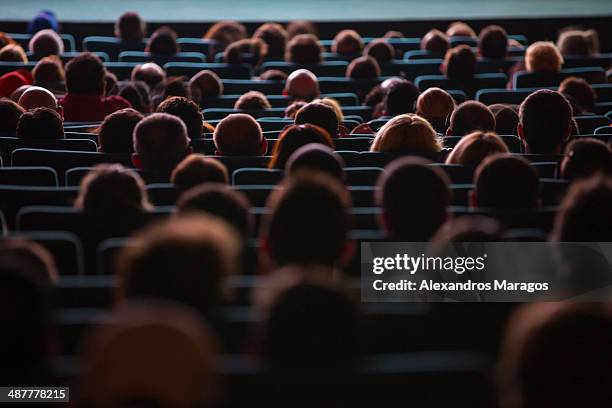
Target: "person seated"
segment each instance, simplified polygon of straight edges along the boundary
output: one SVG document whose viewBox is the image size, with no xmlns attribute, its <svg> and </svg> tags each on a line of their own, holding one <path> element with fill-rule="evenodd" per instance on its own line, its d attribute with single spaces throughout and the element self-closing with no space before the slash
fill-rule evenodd
<svg viewBox="0 0 612 408">
<path fill-rule="evenodd" d="M 375 39 L 366 45 L 363 51 L 363 55 L 370 57 L 375 59 L 379 65 L 385 64 L 390 62 L 395 59 L 395 50 L 391 44 L 389 44 L 387 40 L 380 38 L 379 39 Z"/>
<path fill-rule="evenodd" d="M 154 31 L 147 43 L 145 50 L 147 52 L 154 55 L 169 55 L 167 56 L 175 55 L 180 52 L 180 46 L 177 41 L 178 36 L 172 28 L 166 26 L 162 26 Z"/>
<path fill-rule="evenodd" d="M 55 95 L 45 88 L 37 86 L 31 86 L 23 92 L 19 99 L 19 105 L 23 107 L 26 110 L 31 110 L 40 107 L 45 107 L 54 110 L 63 118 L 63 108 L 59 105 Z"/>
<path fill-rule="evenodd" d="M 501 26 L 495 25 L 489 25 L 481 30 L 478 39 L 478 50 L 480 57 L 490 59 L 503 59 L 506 57 L 508 45 L 508 37 L 506 31 Z"/>
<path fill-rule="evenodd" d="M 592 138 L 580 138 L 575 139 L 568 143 L 565 150 L 565 154 L 560 166 L 560 171 L 561 177 L 568 180 L 585 179 L 590 177 L 597 173 L 602 173 L 612 177 L 612 148 L 607 144 L 600 140 Z"/>
<path fill-rule="evenodd" d="M 467 242 L 500 242 L 504 240 L 504 228 L 496 219 L 484 216 L 476 215 L 475 216 L 452 218 L 445 222 L 431 239 L 431 242 L 436 243 Z"/>
<path fill-rule="evenodd" d="M 139 14 L 133 11 L 127 11 L 121 15 L 115 24 L 114 31 L 115 36 L 120 40 L 123 48 L 128 49 L 134 47 L 139 48 L 147 34 L 147 29 L 146 24 Z"/>
<path fill-rule="evenodd" d="M 291 176 L 297 173 L 305 171 L 315 171 L 327 174 L 341 181 L 345 182 L 345 174 L 344 169 L 345 163 L 341 156 L 329 147 L 319 143 L 311 143 L 297 149 L 288 159 L 285 166 L 285 174 Z"/>
<path fill-rule="evenodd" d="M 40 107 L 23 113 L 19 119 L 16 130 L 16 137 L 22 139 L 45 139 L 50 140 L 63 139 L 65 135 L 62 118 L 56 111 L 45 107 Z"/>
<path fill-rule="evenodd" d="M 439 30 L 437 29 L 430 29 L 422 38 L 420 44 L 420 49 L 431 53 L 436 56 L 440 55 L 444 55 L 450 47 L 448 36 Z"/>
<path fill-rule="evenodd" d="M 258 78 L 261 80 L 269 81 L 273 81 L 284 82 L 287 80 L 287 74 L 284 72 L 278 69 L 267 69 L 261 73 Z"/>
<path fill-rule="evenodd" d="M 273 191 L 268 199 L 267 206 L 271 212 L 263 218 L 260 234 L 261 247 L 268 263 L 275 268 L 293 264 L 302 265 L 318 265 L 342 268 L 352 256 L 353 244 L 349 240 L 351 221 L 349 210 L 351 203 L 350 194 L 341 182 L 323 173 L 309 172 L 301 172 L 283 180 L 281 188 Z"/>
<path fill-rule="evenodd" d="M 81 407 L 141 405 L 161 407 L 215 407 L 222 398 L 220 379 L 216 362 L 220 347 L 219 340 L 201 316 L 183 305 L 157 299 L 137 299 L 123 302 L 116 307 L 109 316 L 110 323 L 95 326 L 83 347 L 83 371 L 75 387 L 74 405 Z"/>
<path fill-rule="evenodd" d="M 188 84 L 190 96 L 192 100 L 201 105 L 203 104 L 203 100 L 207 98 L 215 98 L 220 97 L 223 93 L 223 83 L 216 73 L 210 70 L 201 70 L 190 79 Z"/>
<path fill-rule="evenodd" d="M 253 117 L 247 114 L 239 113 L 235 113 L 227 116 L 219 122 L 215 128 L 213 135 L 213 139 L 216 150 L 216 155 L 223 156 L 260 156 L 265 154 L 268 146 L 260 125 Z"/>
<path fill-rule="evenodd" d="M 65 85 L 65 74 L 63 66 L 61 62 L 57 57 L 50 56 L 42 58 L 38 61 L 32 70 L 33 84 L 50 90 L 56 95 L 65 93 L 66 90 Z"/>
<path fill-rule="evenodd" d="M 192 151 L 189 145 L 189 140 L 186 127 L 183 121 L 177 117 L 166 113 L 154 113 L 141 120 L 135 127 L 133 136 L 135 152 L 132 157 L 132 161 L 135 167 L 142 170 L 163 171 L 172 171 L 176 166 L 185 156 L 189 155 Z"/>
<path fill-rule="evenodd" d="M 57 32 L 61 31 L 60 30 L 60 24 L 56 16 L 52 11 L 48 10 L 43 10 L 36 14 L 33 19 L 28 22 L 27 27 L 27 33 L 32 35 L 41 30 L 46 29 L 51 29 Z"/>
<path fill-rule="evenodd" d="M 166 74 L 163 68 L 152 62 L 148 62 L 141 65 L 136 65 L 133 69 L 131 73 L 131 81 L 142 81 L 146 83 L 152 92 L 159 84 L 164 82 L 166 78 Z"/>
<path fill-rule="evenodd" d="M 364 47 L 363 41 L 360 35 L 354 30 L 349 29 L 345 29 L 338 32 L 335 36 L 333 40 L 331 48 L 331 52 L 344 56 L 353 57 L 361 54 Z"/>
<path fill-rule="evenodd" d="M 152 109 L 148 86 L 144 82 L 140 81 L 133 82 L 131 81 L 124 81 L 118 84 L 119 92 L 118 90 L 118 95 L 122 97 L 128 101 L 134 109 L 144 114 L 150 114 Z"/>
<path fill-rule="evenodd" d="M 292 99 L 300 99 L 309 101 L 319 96 L 320 92 L 317 78 L 311 71 L 304 69 L 299 69 L 292 72 L 287 78 L 285 86 L 284 93 Z"/>
<path fill-rule="evenodd" d="M 457 143 L 449 155 L 446 160 L 446 164 L 460 164 L 471 168 L 476 169 L 481 162 L 488 156 L 499 153 L 509 153 L 508 148 L 502 139 L 496 134 L 492 132 L 486 132 L 476 131 L 465 136 Z"/>
<path fill-rule="evenodd" d="M 551 42 L 539 41 L 530 45 L 525 52 L 525 66 L 527 71 L 530 72 L 556 73 L 560 71 L 564 62 L 563 58 L 557 47 Z"/>
<path fill-rule="evenodd" d="M 434 155 L 442 150 L 442 143 L 439 139 L 434 129 L 428 121 L 415 114 L 403 114 L 394 117 L 383 125 L 377 132 L 372 144 L 370 151 L 374 152 L 391 153 L 404 153 L 423 154 L 427 156 Z"/>
<path fill-rule="evenodd" d="M 496 123 L 495 117 L 489 108 L 481 102 L 475 101 L 466 101 L 457 106 L 450 117 L 449 126 L 446 133 L 449 136 L 463 136 L 477 130 L 485 132 L 494 131 Z"/>
<path fill-rule="evenodd" d="M 589 114 L 592 112 L 594 106 L 597 101 L 597 94 L 590 84 L 582 78 L 574 77 L 568 77 L 561 82 L 558 91 L 567 98 L 572 105 L 573 116 Z"/>
<path fill-rule="evenodd" d="M 0 132 L 9 134 L 13 133 L 13 135 L 16 131 L 19 120 L 25 111 L 21 106 L 9 99 L 5 98 L 0 98 Z"/>
<path fill-rule="evenodd" d="M 506 153 L 501 153 L 486 157 L 477 168 L 474 177 L 475 188 L 471 196 L 472 206 L 477 207 L 497 209 L 501 210 L 532 209 L 539 206 L 539 194 L 538 173 L 526 159 Z"/>
<path fill-rule="evenodd" d="M 315 24 L 309 21 L 303 20 L 292 20 L 287 25 L 287 32 L 290 40 L 291 39 L 298 35 L 303 34 L 311 34 L 317 37 L 317 30 Z"/>
<path fill-rule="evenodd" d="M 214 55 L 219 52 L 221 52 L 232 43 L 243 39 L 247 38 L 247 32 L 245 26 L 235 21 L 230 21 L 227 20 L 221 21 L 215 23 L 208 29 L 203 38 L 207 40 L 214 40 L 214 44 L 210 48 L 209 55 Z"/>
<path fill-rule="evenodd" d="M 267 56 L 267 45 L 262 39 L 253 39 L 247 38 L 232 43 L 225 48 L 223 55 L 223 62 L 227 64 L 236 65 L 242 64 L 244 63 L 252 65 L 254 67 L 259 67 L 265 60 Z"/>
<path fill-rule="evenodd" d="M 518 135 L 522 139 L 525 146 L 526 153 L 556 155 L 561 154 L 563 146 L 572 133 L 572 109 L 566 98 L 559 92 L 543 89 L 529 95 L 520 106 L 519 115 Z"/>
<path fill-rule="evenodd" d="M 134 245 L 125 246 L 119 254 L 117 261 L 120 299 L 151 297 L 176 301 L 192 308 L 209 318 L 215 318 L 216 309 L 224 303 L 222 285 L 224 279 L 235 274 L 238 270 L 237 260 L 241 249 L 241 240 L 234 228 L 220 218 L 199 213 L 177 217 L 172 217 L 167 221 L 150 225 L 132 236 Z"/>
<path fill-rule="evenodd" d="M 288 33 L 283 27 L 283 26 L 277 23 L 265 23 L 258 27 L 253 34 L 252 38 L 256 39 L 260 39 L 267 44 L 267 58 L 270 59 L 281 60 L 284 58 L 286 46 L 288 39 Z"/>
<path fill-rule="evenodd" d="M 170 182 L 182 190 L 186 190 L 197 185 L 205 183 L 215 183 L 228 184 L 229 180 L 228 171 L 225 165 L 218 160 L 199 154 L 191 154 L 179 163 L 173 171 L 170 178 Z"/>
<path fill-rule="evenodd" d="M 318 103 L 322 103 L 332 108 L 334 111 L 338 120 L 339 124 L 339 128 L 344 127 L 340 124 L 344 119 L 344 115 L 340 103 L 336 100 L 332 98 L 320 98 L 313 101 L 314 102 Z"/>
<path fill-rule="evenodd" d="M 285 56 L 285 61 L 296 64 L 317 64 L 323 61 L 323 55 L 324 49 L 317 38 L 311 34 L 299 34 L 291 39 L 287 45 Z"/>
<path fill-rule="evenodd" d="M 437 167 L 429 166 L 430 162 L 422 158 L 414 157 L 406 157 L 395 160 L 385 167 L 385 171 L 380 177 L 377 184 L 378 189 L 375 198 L 376 204 L 381 207 L 382 213 L 378 221 L 381 227 L 386 233 L 389 239 L 400 241 L 428 241 L 438 229 L 450 216 L 449 208 L 451 201 L 450 182 L 446 174 Z"/>
<path fill-rule="evenodd" d="M 346 73 L 346 78 L 354 79 L 359 80 L 372 80 L 376 79 L 381 76 L 381 71 L 380 67 L 378 63 L 374 58 L 367 56 L 363 56 L 353 59 L 347 68 Z"/>
<path fill-rule="evenodd" d="M 104 153 L 121 154 L 134 153 L 133 133 L 136 126 L 144 117 L 141 113 L 131 108 L 127 108 L 115 112 L 107 116 L 102 123 L 99 129 L 98 135 L 99 151 Z"/>
<path fill-rule="evenodd" d="M 29 62 L 26 54 L 24 50 L 20 45 L 16 44 L 8 44 L 0 49 L 0 62 L 13 62 L 25 64 Z"/>
<path fill-rule="evenodd" d="M 517 112 L 518 108 L 514 105 L 498 104 L 489 105 L 489 108 L 495 117 L 495 132 L 499 135 L 516 135 L 519 122 L 519 118 Z"/>
<path fill-rule="evenodd" d="M 198 105 L 190 99 L 186 97 L 177 96 L 173 96 L 164 100 L 158 105 L 156 112 L 161 113 L 166 113 L 175 116 L 183 121 L 187 129 L 187 134 L 190 140 L 199 139 L 203 137 L 203 124 L 202 113 Z"/>
<path fill-rule="evenodd" d="M 3 270 L 12 270 L 19 271 L 32 278 L 32 280 L 44 286 L 51 285 L 55 283 L 59 280 L 59 276 L 53 255 L 44 247 L 36 242 L 25 239 L 12 238 L 3 240 L 0 244 L 0 264 Z"/>
<path fill-rule="evenodd" d="M 446 132 L 448 120 L 455 108 L 455 100 L 449 93 L 442 89 L 437 87 L 432 87 L 419 94 L 416 103 L 416 113 L 420 116 L 428 120 L 437 131 L 443 134 Z"/>
<path fill-rule="evenodd" d="M 326 130 L 318 126 L 311 124 L 304 124 L 300 125 L 296 124 L 287 127 L 282 131 L 274 147 L 269 164 L 269 169 L 284 169 L 288 160 L 295 151 L 301 147 L 311 143 L 318 143 L 333 148 L 333 140 Z"/>
<path fill-rule="evenodd" d="M 419 90 L 413 83 L 407 80 L 402 80 L 394 83 L 387 88 L 383 99 L 384 109 L 384 116 L 388 117 L 392 117 L 403 114 L 415 112 L 415 103 L 419 96 Z"/>
<path fill-rule="evenodd" d="M 441 72 L 449 79 L 462 79 L 473 78 L 476 73 L 477 63 L 476 55 L 469 46 L 463 44 L 450 49 L 446 52 L 444 60 L 441 66 Z"/>
<path fill-rule="evenodd" d="M 597 36 L 597 32 L 593 30 L 582 31 L 582 30 L 569 29 L 562 32 L 558 37 L 557 46 L 561 54 L 561 55 L 576 56 L 591 56 L 599 53 L 599 40 Z"/>
<path fill-rule="evenodd" d="M 118 96 L 104 96 L 105 90 L 105 69 L 99 57 L 91 53 L 83 53 L 70 60 L 66 67 L 66 82 L 67 94 L 59 101 L 64 111 L 64 119 L 68 122 L 102 121 L 109 114 L 118 110 L 131 107 L 126 100 Z"/>
<path fill-rule="evenodd" d="M 474 30 L 466 23 L 461 21 L 457 21 L 452 23 L 451 23 L 447 29 L 446 34 L 449 37 L 469 37 L 476 38 L 476 34 Z"/>
<path fill-rule="evenodd" d="M 172 97 L 176 97 L 189 98 L 189 93 L 185 76 L 172 76 L 167 78 L 154 89 L 152 93 L 152 104 L 157 108 L 164 101 Z"/>
<path fill-rule="evenodd" d="M 177 215 L 181 216 L 205 213 L 209 215 L 217 217 L 226 222 L 236 230 L 244 241 L 249 236 L 254 225 L 253 217 L 249 211 L 250 207 L 250 203 L 247 197 L 241 192 L 234 189 L 226 183 L 209 182 L 205 184 L 195 185 L 191 188 L 187 189 L 182 193 L 177 201 Z"/>
<path fill-rule="evenodd" d="M 295 117 L 295 124 L 308 124 L 315 125 L 323 129 L 333 138 L 337 137 L 339 132 L 339 123 L 337 115 L 334 109 L 327 104 L 319 102 L 311 102 L 298 111 Z"/>
<path fill-rule="evenodd" d="M 45 57 L 51 55 L 60 55 L 64 53 L 64 46 L 62 38 L 52 29 L 45 29 L 38 32 L 31 37 L 28 47 L 31 54 L 35 55 L 37 57 Z"/>
<path fill-rule="evenodd" d="M 261 110 L 270 109 L 271 107 L 270 103 L 264 94 L 258 91 L 249 91 L 239 97 L 234 106 L 234 109 L 239 110 Z"/>
</svg>

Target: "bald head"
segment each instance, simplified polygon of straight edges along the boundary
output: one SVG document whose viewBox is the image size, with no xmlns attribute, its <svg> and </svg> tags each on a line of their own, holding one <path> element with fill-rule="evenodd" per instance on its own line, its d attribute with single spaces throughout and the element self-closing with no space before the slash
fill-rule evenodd
<svg viewBox="0 0 612 408">
<path fill-rule="evenodd" d="M 133 134 L 135 155 L 134 156 L 134 166 L 147 170 L 172 170 L 189 152 L 189 141 L 186 127 L 182 120 L 175 116 L 164 113 L 155 113 L 142 120 L 137 124 Z"/>
<path fill-rule="evenodd" d="M 166 78 L 166 74 L 162 67 L 153 62 L 149 62 L 141 65 L 137 65 L 132 71 L 132 75 L 131 76 L 133 81 L 143 81 L 152 89 L 158 84 L 162 82 Z"/>
<path fill-rule="evenodd" d="M 61 109 L 58 104 L 56 97 L 48 90 L 44 88 L 36 86 L 31 86 L 23 93 L 19 99 L 18 103 L 26 110 L 34 109 L 40 107 L 45 107 L 50 109 L 55 110 Z"/>
<path fill-rule="evenodd" d="M 189 83 L 189 88 L 192 99 L 199 102 L 202 98 L 218 97 L 223 94 L 223 84 L 221 80 L 215 72 L 208 70 L 202 70 L 192 77 Z"/>
<path fill-rule="evenodd" d="M 285 90 L 288 95 L 295 98 L 306 99 L 312 99 L 318 96 L 320 92 L 317 77 L 311 71 L 304 69 L 299 69 L 292 72 L 287 79 Z"/>
<path fill-rule="evenodd" d="M 45 29 L 40 31 L 39 31 L 30 39 L 29 46 L 29 51 L 33 54 L 38 56 L 59 55 L 64 52 L 64 48 L 63 41 L 59 35 L 53 29 Z"/>
</svg>

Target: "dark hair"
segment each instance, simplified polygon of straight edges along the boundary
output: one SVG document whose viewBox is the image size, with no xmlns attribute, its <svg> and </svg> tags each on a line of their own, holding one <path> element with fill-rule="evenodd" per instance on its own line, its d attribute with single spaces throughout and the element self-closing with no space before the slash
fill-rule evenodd
<svg viewBox="0 0 612 408">
<path fill-rule="evenodd" d="M 439 168 L 431 166 L 429 161 L 416 157 L 408 157 L 395 160 L 386 167 L 377 184 L 376 203 L 383 209 L 382 223 L 392 239 L 415 241 L 428 241 L 448 216 L 448 207 L 451 201 L 450 183 L 447 176 Z"/>
<path fill-rule="evenodd" d="M 32 77 L 33 75 L 35 85 L 41 85 L 56 84 L 65 80 L 65 73 L 61 61 L 55 56 L 49 56 L 43 58 L 38 61 L 32 70 Z"/>
<path fill-rule="evenodd" d="M 431 241 L 436 243 L 455 242 L 498 242 L 503 240 L 503 228 L 501 224 L 493 218 L 474 215 L 476 216 L 462 217 L 447 220 L 440 228 L 432 238 Z"/>
<path fill-rule="evenodd" d="M 381 74 L 381 70 L 379 65 L 377 61 L 373 58 L 369 56 L 362 56 L 355 59 L 351 62 L 347 68 L 346 73 L 346 78 L 357 79 L 374 79 L 378 78 Z"/>
<path fill-rule="evenodd" d="M 450 44 L 448 38 L 446 34 L 437 29 L 430 29 L 426 34 L 421 40 L 420 45 L 421 50 L 425 50 L 435 54 L 441 54 L 446 52 L 450 48 Z"/>
<path fill-rule="evenodd" d="M 133 44 L 142 41 L 146 34 L 146 24 L 137 12 L 132 12 L 128 11 L 123 13 L 116 22 L 115 27 L 115 35 L 120 38 L 123 43 L 128 44 Z"/>
<path fill-rule="evenodd" d="M 570 134 L 572 119 L 572 111 L 569 102 L 559 92 L 543 89 L 530 94 L 522 103 L 519 110 L 520 125 L 522 129 L 522 135 L 529 153 L 544 154 L 549 154 L 559 150 Z"/>
<path fill-rule="evenodd" d="M 7 98 L 0 98 L 0 132 L 15 132 L 20 118 L 25 111 L 22 107 L 15 102 Z"/>
<path fill-rule="evenodd" d="M 495 117 L 495 132 L 500 135 L 516 135 L 519 119 L 516 106 L 501 104 L 489 105 L 489 108 Z"/>
<path fill-rule="evenodd" d="M 395 50 L 392 45 L 388 43 L 386 39 L 379 38 L 372 41 L 365 46 L 363 53 L 366 57 L 367 56 L 374 58 L 379 64 L 383 64 L 392 61 L 395 57 Z"/>
<path fill-rule="evenodd" d="M 275 169 L 283 169 L 292 154 L 299 148 L 307 144 L 314 143 L 319 143 L 333 148 L 333 143 L 332 139 L 324 129 L 311 124 L 296 125 L 287 126 L 281 133 L 274 147 L 268 168 Z"/>
<path fill-rule="evenodd" d="M 343 253 L 351 225 L 349 211 L 351 204 L 350 195 L 342 183 L 324 174 L 310 172 L 295 174 L 283 181 L 281 189 L 273 191 L 268 200 L 268 206 L 272 212 L 266 217 L 263 224 L 262 235 L 267 238 L 271 256 L 278 266 L 292 264 L 332 266 L 338 262 Z"/>
<path fill-rule="evenodd" d="M 285 173 L 290 176 L 299 172 L 306 170 L 315 171 L 325 173 L 341 181 L 345 179 L 344 167 L 345 163 L 341 156 L 330 147 L 317 143 L 311 143 L 298 148 L 290 157 L 286 163 L 285 168 Z"/>
<path fill-rule="evenodd" d="M 138 156 L 144 169 L 159 170 L 172 170 L 185 156 L 189 147 L 189 141 L 185 125 L 182 120 L 175 116 L 164 113 L 155 113 L 146 117 L 139 122 L 134 130 L 134 149 Z"/>
<path fill-rule="evenodd" d="M 598 172 L 603 173 L 612 177 L 612 149 L 607 144 L 600 140 L 592 138 L 577 138 L 568 143 L 565 150 L 565 156 L 561 164 L 561 176 L 566 179 L 571 180 L 581 178 L 587 178 Z"/>
<path fill-rule="evenodd" d="M 338 32 L 334 38 L 332 43 L 331 50 L 332 52 L 343 55 L 359 55 L 362 51 L 364 46 L 363 41 L 360 35 L 354 30 L 349 29 L 345 29 Z"/>
<path fill-rule="evenodd" d="M 225 184 L 215 182 L 199 185 L 197 185 L 181 194 L 177 202 L 177 210 L 180 215 L 193 212 L 199 212 L 203 211 L 219 218 L 225 221 L 236 229 L 240 234 L 244 238 L 248 237 L 251 230 L 253 222 L 252 217 L 249 211 L 250 205 L 249 201 L 246 196 L 242 193 Z"/>
<path fill-rule="evenodd" d="M 478 43 L 479 53 L 483 58 L 500 59 L 504 58 L 506 55 L 508 43 L 508 39 L 506 31 L 501 27 L 497 25 L 491 25 L 482 29 L 479 34 Z"/>
<path fill-rule="evenodd" d="M 227 168 L 224 164 L 214 158 L 210 158 L 200 154 L 190 154 L 176 166 L 171 175 L 170 179 L 171 183 L 184 190 L 195 186 L 199 184 L 212 182 L 217 183 L 227 184 L 229 180 Z"/>
<path fill-rule="evenodd" d="M 597 93 L 585 79 L 576 77 L 568 77 L 561 82 L 558 91 L 566 97 L 571 97 L 575 102 L 573 116 L 583 114 L 592 110 L 594 105 L 597 100 Z"/>
<path fill-rule="evenodd" d="M 220 21 L 212 25 L 204 35 L 204 39 L 214 40 L 218 43 L 211 49 L 211 55 L 224 50 L 228 45 L 236 41 L 246 38 L 246 28 L 238 22 L 226 20 L 227 21 Z"/>
<path fill-rule="evenodd" d="M 325 130 L 332 138 L 337 137 L 339 124 L 337 116 L 333 108 L 321 102 L 311 102 L 304 106 L 296 113 L 295 120 L 295 124 L 308 124 L 315 125 Z"/>
<path fill-rule="evenodd" d="M 462 136 L 477 130 L 486 132 L 489 131 L 494 131 L 496 126 L 495 117 L 489 108 L 480 102 L 476 101 L 466 101 L 457 106 L 451 115 L 448 133 L 449 135 Z"/>
<path fill-rule="evenodd" d="M 291 39 L 287 45 L 287 48 L 285 56 L 285 61 L 299 64 L 315 64 L 322 61 L 322 54 L 324 50 L 318 39 L 313 34 L 299 34 Z"/>
<path fill-rule="evenodd" d="M 97 55 L 87 52 L 74 56 L 66 66 L 66 86 L 68 93 L 75 94 L 90 94 L 103 95 L 105 87 L 105 69 L 103 63 Z"/>
<path fill-rule="evenodd" d="M 164 26 L 155 30 L 149 39 L 145 49 L 149 53 L 153 54 L 174 55 L 180 52 L 180 46 L 177 42 L 177 34 L 171 27 Z"/>
<path fill-rule="evenodd" d="M 267 53 L 267 45 L 262 39 L 243 39 L 232 43 L 225 48 L 223 59 L 225 63 L 237 65 L 247 62 L 254 66 L 258 66 L 265 60 Z M 247 61 L 243 61 L 243 54 L 249 54 L 251 58 Z"/>
<path fill-rule="evenodd" d="M 121 84 L 120 88 L 119 95 L 128 101 L 134 109 L 142 113 L 149 113 L 151 103 L 148 92 L 148 86 L 143 81 L 137 81 L 135 82 L 129 82 Z"/>
<path fill-rule="evenodd" d="M 480 207 L 500 209 L 516 209 L 533 208 L 537 206 L 539 201 L 539 193 L 538 174 L 532 165 L 525 158 L 505 153 L 500 153 L 485 158 L 476 170 L 474 177 L 476 204 Z"/>
<path fill-rule="evenodd" d="M 284 72 L 280 70 L 276 69 L 268 69 L 261 73 L 259 78 L 262 80 L 279 81 L 285 81 L 287 78 L 287 74 Z"/>
<path fill-rule="evenodd" d="M 292 38 L 298 35 L 303 34 L 311 34 L 317 37 L 317 30 L 313 22 L 302 20 L 294 20 L 289 22 L 286 27 L 289 38 Z"/>
<path fill-rule="evenodd" d="M 274 23 L 265 23 L 258 27 L 254 33 L 252 38 L 261 39 L 268 45 L 267 55 L 271 57 L 282 58 L 284 57 L 286 45 L 288 38 L 288 33 L 280 24 Z"/>
<path fill-rule="evenodd" d="M 287 107 L 284 112 L 284 118 L 296 119 L 295 118 L 297 112 L 305 106 L 307 105 L 307 102 L 299 100 L 294 102 L 287 106 Z"/>
<path fill-rule="evenodd" d="M 468 45 L 463 44 L 448 50 L 445 55 L 443 67 L 444 74 L 449 78 L 472 78 L 476 72 L 477 61 L 476 56 L 472 50 Z"/>
<path fill-rule="evenodd" d="M 260 125 L 252 116 L 241 113 L 236 113 L 227 116 L 219 122 L 215 128 L 213 135 L 213 139 L 218 153 L 225 156 L 258 156 L 266 153 L 262 151 L 264 139 L 262 130 Z"/>
<path fill-rule="evenodd" d="M 188 99 L 189 93 L 185 80 L 187 78 L 183 76 L 179 77 L 173 76 L 165 79 L 161 84 L 156 87 L 155 92 L 158 96 L 161 92 L 161 101 L 167 100 L 168 98 L 175 97 L 180 97 Z"/>
<path fill-rule="evenodd" d="M 141 113 L 131 108 L 126 108 L 112 113 L 105 118 L 100 128 L 98 137 L 99 143 L 99 151 L 106 153 L 132 153 L 134 148 L 133 137 L 134 130 L 139 121 L 145 118 Z"/>
<path fill-rule="evenodd" d="M 407 80 L 401 80 L 390 85 L 386 92 L 383 100 L 385 112 L 385 115 L 390 116 L 394 116 L 406 113 L 415 113 L 415 103 L 420 93 L 417 87 L 411 82 Z"/>
<path fill-rule="evenodd" d="M 16 137 L 23 139 L 60 139 L 64 138 L 64 130 L 62 118 L 56 111 L 45 107 L 40 107 L 23 113 L 18 122 L 16 132 Z"/>
<path fill-rule="evenodd" d="M 268 100 L 264 94 L 258 91 L 249 91 L 239 97 L 234 106 L 234 109 L 247 110 L 262 110 L 272 108 Z"/>
<path fill-rule="evenodd" d="M 178 96 L 174 96 L 168 98 L 161 102 L 156 111 L 162 113 L 168 113 L 181 119 L 186 126 L 189 139 L 198 139 L 202 138 L 202 130 L 203 122 L 201 110 L 197 104 L 189 98 Z"/>
</svg>

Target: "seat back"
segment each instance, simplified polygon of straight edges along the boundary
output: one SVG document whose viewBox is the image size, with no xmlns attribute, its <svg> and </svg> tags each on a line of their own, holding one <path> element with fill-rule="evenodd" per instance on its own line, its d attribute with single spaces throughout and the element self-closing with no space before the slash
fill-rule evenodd
<svg viewBox="0 0 612 408">
<path fill-rule="evenodd" d="M 11 137 L 0 137 L 0 154 L 4 162 L 11 163 L 11 157 L 13 152 L 18 149 L 28 148 L 52 150 L 64 150 L 84 152 L 97 152 L 97 146 L 94 141 L 87 139 L 59 139 L 55 140 L 43 139 L 23 139 Z"/>
<path fill-rule="evenodd" d="M 216 73 L 220 78 L 243 79 L 250 79 L 252 75 L 252 69 L 249 65 L 243 64 L 235 64 L 235 65 L 215 63 L 199 63 L 177 62 L 170 62 L 163 65 L 166 71 L 168 76 L 186 76 L 190 78 L 202 70 L 210 70 Z"/>
<path fill-rule="evenodd" d="M 58 186 L 58 179 L 57 174 L 51 167 L 5 167 L 0 169 L 0 185 L 10 185 L 33 186 Z"/>
</svg>

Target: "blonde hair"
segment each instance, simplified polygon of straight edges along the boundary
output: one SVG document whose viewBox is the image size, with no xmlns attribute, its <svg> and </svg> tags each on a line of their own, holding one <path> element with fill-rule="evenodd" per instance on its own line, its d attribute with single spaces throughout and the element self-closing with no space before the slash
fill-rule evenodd
<svg viewBox="0 0 612 408">
<path fill-rule="evenodd" d="M 496 134 L 492 132 L 484 132 L 478 131 L 469 134 L 461 138 L 446 160 L 446 164 L 461 164 L 475 168 L 487 157 L 493 154 L 500 153 L 506 153 L 509 151 L 503 140 Z"/>
<path fill-rule="evenodd" d="M 555 44 L 551 42 L 540 41 L 534 43 L 527 48 L 525 55 L 525 62 L 527 71 L 534 72 L 540 72 L 545 71 L 552 72 L 556 72 L 560 71 L 564 61 L 562 56 Z"/>
<path fill-rule="evenodd" d="M 446 118 L 452 113 L 455 108 L 455 102 L 451 95 L 443 89 L 436 87 L 432 87 L 419 95 L 416 104 L 416 113 L 421 116 L 429 119 L 438 118 Z"/>
<path fill-rule="evenodd" d="M 404 114 L 396 116 L 380 128 L 375 137 L 370 150 L 373 152 L 439 152 L 442 148 L 442 144 L 437 136 L 435 131 L 429 122 L 423 118 L 415 114 Z"/>
<path fill-rule="evenodd" d="M 460 21 L 452 22 L 447 29 L 446 34 L 448 37 L 457 36 L 476 37 L 476 33 L 467 23 Z"/>
<path fill-rule="evenodd" d="M 332 108 L 334 111 L 336 115 L 339 122 L 345 119 L 344 118 L 344 117 L 342 109 L 340 103 L 334 99 L 330 98 L 321 98 L 313 101 L 313 102 L 317 102 L 322 103 Z"/>
</svg>

